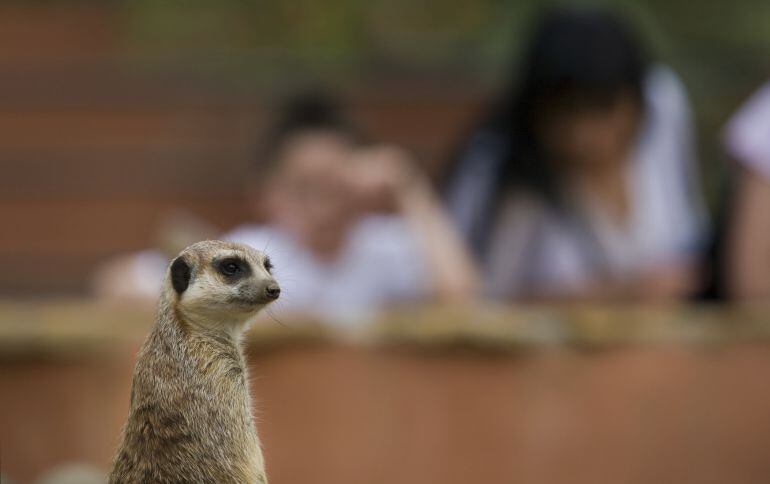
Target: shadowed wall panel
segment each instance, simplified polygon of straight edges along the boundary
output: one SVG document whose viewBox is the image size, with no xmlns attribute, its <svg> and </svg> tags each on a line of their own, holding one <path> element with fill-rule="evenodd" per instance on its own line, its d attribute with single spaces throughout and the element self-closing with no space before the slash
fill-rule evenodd
<svg viewBox="0 0 770 484">
<path fill-rule="evenodd" d="M 592 354 L 567 350 L 530 352 L 525 355 L 432 354 L 322 345 L 290 347 L 251 355 L 251 373 L 269 473 L 273 483 L 429 483 L 506 482 L 625 484 L 764 483 L 770 479 L 770 464 L 766 457 L 770 436 L 770 386 L 765 384 L 770 367 L 770 354 L 765 347 L 746 345 L 706 351 L 679 348 L 615 349 Z M 3 366 L 0 378 L 4 471 L 26 481 L 53 465 L 70 460 L 86 461 L 106 469 L 126 412 L 132 362 L 129 351 L 119 351 L 106 358 L 64 363 L 29 361 Z"/>
</svg>

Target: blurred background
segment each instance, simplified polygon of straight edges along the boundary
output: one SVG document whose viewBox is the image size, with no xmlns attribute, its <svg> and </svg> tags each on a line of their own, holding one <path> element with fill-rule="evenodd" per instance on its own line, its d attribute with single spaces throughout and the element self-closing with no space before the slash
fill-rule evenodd
<svg viewBox="0 0 770 484">
<path fill-rule="evenodd" d="M 0 287 L 4 293 L 18 295 L 85 293 L 89 275 L 104 257 L 149 246 L 159 212 L 176 206 L 187 209 L 225 230 L 249 219 L 242 197 L 243 176 L 253 157 L 270 108 L 282 98 L 317 81 L 346 96 L 355 115 L 377 138 L 415 148 L 433 176 L 439 176 L 485 100 L 508 79 L 511 61 L 521 52 L 540 2 L 518 1 L 440 2 L 191 2 L 96 2 L 36 1 L 2 3 L 2 71 L 2 219 L 6 221 L 2 246 Z M 678 72 L 688 90 L 697 128 L 704 183 L 713 207 L 725 172 L 718 133 L 731 114 L 767 77 L 770 42 L 768 2 L 745 0 L 726 5 L 715 2 L 699 3 L 696 16 L 690 2 L 648 1 L 608 3 L 632 18 L 650 49 Z"/>
<path fill-rule="evenodd" d="M 302 482 L 757 483 L 770 481 L 770 389 L 767 385 L 770 284 L 769 212 L 770 122 L 766 100 L 753 97 L 770 78 L 770 1 L 706 2 L 651 0 L 549 3 L 532 0 L 163 1 L 5 0 L 0 5 L 0 381 L 3 482 L 96 482 L 106 472 L 126 414 L 134 353 L 153 322 L 153 306 L 167 262 L 183 247 L 199 239 L 221 237 L 252 244 L 274 258 L 285 298 L 250 336 L 250 356 L 271 483 Z M 531 131 L 540 148 L 578 119 L 610 123 L 596 137 L 622 139 L 623 101 L 630 99 L 629 136 L 619 151 L 640 159 L 667 160 L 667 153 L 643 147 L 677 145 L 675 168 L 651 168 L 638 194 L 619 204 L 621 236 L 587 224 L 602 261 L 595 269 L 574 235 L 553 213 L 543 173 L 516 164 L 520 151 L 549 166 L 561 194 L 601 192 L 605 184 L 581 184 L 607 165 L 569 161 L 575 149 L 526 151 L 515 133 Z M 547 46 L 546 11 L 612 11 L 611 19 L 566 17 L 565 40 L 584 31 L 631 38 L 629 50 L 603 50 L 598 59 L 618 58 L 617 69 L 591 70 L 590 49 L 563 56 L 564 77 L 541 92 Z M 488 178 L 507 180 L 493 189 L 465 170 L 487 149 L 500 159 Z M 541 259 L 568 262 L 534 267 L 506 258 L 521 243 L 545 246 Z M 539 213 L 546 229 L 520 243 L 504 229 L 509 207 L 512 232 Z M 481 192 L 491 196 L 480 226 L 466 214 Z M 543 196 L 531 206 L 513 195 L 520 185 Z M 681 265 L 682 273 L 648 274 L 638 267 Z M 324 193 L 340 186 L 352 198 L 332 203 Z M 325 164 L 324 154 L 357 160 L 356 165 Z M 640 47 L 642 73 L 623 62 Z M 763 115 L 739 116 L 741 106 L 765 106 Z M 75 477 L 43 477 L 70 463 Z M 501 149 L 480 141 L 488 133 L 505 139 Z M 529 93 L 535 106 L 532 121 L 521 114 Z M 680 231 L 682 240 L 639 235 Z M 340 206 L 361 205 L 363 213 L 342 213 Z M 333 276 L 340 290 L 318 289 Z M 313 213 L 313 196 L 330 204 Z M 384 267 L 399 275 L 371 277 Z"/>
</svg>

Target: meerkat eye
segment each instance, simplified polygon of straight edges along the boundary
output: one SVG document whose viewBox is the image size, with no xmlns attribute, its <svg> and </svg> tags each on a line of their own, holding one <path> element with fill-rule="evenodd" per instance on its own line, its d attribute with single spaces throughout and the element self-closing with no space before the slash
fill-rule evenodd
<svg viewBox="0 0 770 484">
<path fill-rule="evenodd" d="M 217 267 L 220 272 L 221 273 L 226 276 L 235 276 L 243 274 L 248 272 L 248 268 L 244 262 L 236 258 L 228 258 L 218 262 Z"/>
<path fill-rule="evenodd" d="M 274 266 L 272 262 L 269 257 L 265 257 L 264 264 L 264 266 L 268 273 L 271 273 Z"/>
</svg>

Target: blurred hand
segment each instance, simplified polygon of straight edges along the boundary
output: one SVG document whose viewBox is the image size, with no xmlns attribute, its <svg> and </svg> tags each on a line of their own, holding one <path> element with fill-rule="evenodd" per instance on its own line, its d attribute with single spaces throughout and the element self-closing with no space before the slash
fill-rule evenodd
<svg viewBox="0 0 770 484">
<path fill-rule="evenodd" d="M 437 300 L 454 303 L 470 300 L 477 295 L 481 286 L 478 272 L 473 260 L 444 210 L 440 200 L 422 169 L 406 151 L 395 146 L 381 145 L 375 147 L 357 150 L 354 155 L 347 175 L 362 209 L 380 212 L 396 212 L 406 223 L 418 244 L 431 275 L 430 291 Z"/>
<path fill-rule="evenodd" d="M 570 295 L 576 299 L 623 302 L 664 303 L 679 301 L 689 296 L 695 289 L 697 281 L 695 269 L 695 265 L 680 261 L 664 266 L 654 266 L 630 280 L 601 280 L 589 285 L 582 290 Z"/>
<path fill-rule="evenodd" d="M 354 155 L 348 174 L 348 180 L 357 198 L 370 209 L 376 211 L 393 211 L 399 208 L 404 198 L 410 196 L 415 190 L 422 190 L 426 183 L 426 177 L 409 154 L 403 149 L 390 145 L 381 145 L 373 147 L 357 150 Z"/>
<path fill-rule="evenodd" d="M 696 290 L 697 284 L 697 267 L 695 263 L 691 262 L 689 263 L 681 261 L 663 266 L 657 266 L 653 268 L 642 277 L 640 291 L 640 296 L 644 301 L 653 302 L 668 302 L 680 300 L 689 296 Z"/>
</svg>

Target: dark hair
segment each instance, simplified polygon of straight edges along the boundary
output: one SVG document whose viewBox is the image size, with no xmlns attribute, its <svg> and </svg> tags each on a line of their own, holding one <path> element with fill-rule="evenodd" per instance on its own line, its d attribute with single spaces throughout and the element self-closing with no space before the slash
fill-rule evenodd
<svg viewBox="0 0 770 484">
<path fill-rule="evenodd" d="M 558 187 L 545 153 L 536 136 L 535 127 L 538 117 L 548 114 L 547 107 L 563 110 L 601 108 L 611 106 L 623 92 L 629 92 L 642 107 L 643 103 L 642 83 L 646 68 L 645 55 L 631 28 L 619 17 L 610 11 L 597 9 L 556 8 L 545 12 L 537 24 L 524 58 L 519 77 L 509 85 L 502 100 L 495 104 L 500 107 L 490 116 L 487 126 L 509 140 L 509 150 L 506 161 L 501 168 L 500 183 L 512 183 L 528 186 L 552 201 L 558 197 Z"/>
<path fill-rule="evenodd" d="M 280 164 L 280 153 L 290 139 L 304 134 L 316 132 L 326 132 L 350 139 L 351 143 L 360 143 L 363 138 L 360 132 L 348 118 L 343 114 L 336 101 L 327 94 L 317 91 L 308 91 L 295 96 L 288 100 L 277 112 L 277 120 L 267 131 L 254 167 L 259 175 L 265 175 L 274 171 Z"/>
<path fill-rule="evenodd" d="M 512 67 L 511 80 L 499 98 L 493 100 L 489 111 L 459 153 L 453 168 L 447 174 L 445 185 L 449 200 L 473 250 L 479 254 L 485 253 L 502 198 L 509 189 L 528 190 L 559 211 L 569 211 L 563 200 L 563 192 L 554 162 L 538 139 L 535 126 L 554 111 L 610 107 L 622 93 L 630 92 L 644 111 L 642 82 L 647 69 L 645 54 L 629 26 L 612 12 L 589 8 L 552 8 L 540 15 L 521 63 Z M 480 191 L 471 199 L 460 194 L 469 194 L 469 190 Z M 467 204 L 459 208 L 458 203 Z"/>
</svg>

